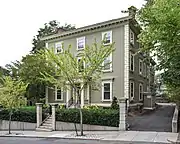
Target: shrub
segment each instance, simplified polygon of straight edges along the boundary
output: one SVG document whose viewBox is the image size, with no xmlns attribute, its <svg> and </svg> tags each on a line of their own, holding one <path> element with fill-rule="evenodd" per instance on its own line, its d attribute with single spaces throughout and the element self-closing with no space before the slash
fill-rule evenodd
<svg viewBox="0 0 180 144">
<path fill-rule="evenodd" d="M 112 109 L 119 109 L 118 101 L 116 97 L 113 97 L 113 100 L 111 106 Z"/>
<path fill-rule="evenodd" d="M 82 109 L 83 117 L 83 123 L 86 124 L 98 125 L 109 126 L 118 126 L 119 120 L 119 114 L 118 110 L 106 109 Z M 56 120 L 59 121 L 67 122 L 78 123 L 80 122 L 79 110 L 77 109 L 58 109 L 56 112 Z"/>
</svg>

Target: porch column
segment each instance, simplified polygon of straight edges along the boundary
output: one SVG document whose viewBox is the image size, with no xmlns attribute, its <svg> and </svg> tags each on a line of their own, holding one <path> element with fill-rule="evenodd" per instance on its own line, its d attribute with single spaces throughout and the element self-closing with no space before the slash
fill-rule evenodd
<svg viewBox="0 0 180 144">
<path fill-rule="evenodd" d="M 51 104 L 52 108 L 52 129 L 55 130 L 56 130 L 56 112 L 55 114 L 56 108 L 56 104 Z"/>
<path fill-rule="evenodd" d="M 89 92 L 90 94 L 89 90 L 90 92 L 89 84 L 87 84 L 87 99 L 89 104 Z"/>
<path fill-rule="evenodd" d="M 37 116 L 36 116 L 37 118 L 36 122 L 37 120 L 37 128 L 41 125 L 42 121 L 42 103 L 36 103 L 36 112 Z"/>
<path fill-rule="evenodd" d="M 126 111 L 127 113 L 126 108 L 126 98 L 123 98 L 119 99 L 119 130 L 121 131 L 125 131 L 126 129 Z"/>
<path fill-rule="evenodd" d="M 48 104 L 48 86 L 46 86 L 45 92 L 46 98 L 46 102 L 44 103 Z"/>
<path fill-rule="evenodd" d="M 84 87 L 81 92 L 81 108 L 85 107 L 84 106 Z M 81 89 L 82 87 L 84 85 L 81 85 Z"/>
</svg>

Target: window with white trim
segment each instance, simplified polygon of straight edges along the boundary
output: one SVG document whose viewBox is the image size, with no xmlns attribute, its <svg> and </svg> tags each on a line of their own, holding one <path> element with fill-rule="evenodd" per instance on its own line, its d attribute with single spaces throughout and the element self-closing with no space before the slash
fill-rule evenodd
<svg viewBox="0 0 180 144">
<path fill-rule="evenodd" d="M 134 82 L 132 81 L 130 81 L 130 100 L 133 100 L 134 98 Z"/>
<path fill-rule="evenodd" d="M 78 68 L 79 72 L 83 72 L 83 71 L 85 67 L 85 63 L 82 59 L 82 57 L 79 57 L 77 58 L 78 62 Z"/>
<path fill-rule="evenodd" d="M 139 85 L 139 100 L 142 100 L 143 98 L 143 84 L 141 82 Z"/>
<path fill-rule="evenodd" d="M 134 33 L 130 28 L 130 43 L 134 45 L 134 41 L 135 41 L 134 37 Z"/>
<path fill-rule="evenodd" d="M 139 74 L 141 74 L 142 76 L 143 70 L 143 63 L 141 59 L 139 59 Z"/>
<path fill-rule="evenodd" d="M 56 101 L 61 100 L 63 100 L 63 92 L 62 88 L 57 88 L 57 86 L 55 86 L 55 99 Z"/>
<path fill-rule="evenodd" d="M 102 100 L 105 101 L 111 101 L 112 99 L 112 81 L 102 81 Z"/>
<path fill-rule="evenodd" d="M 103 44 L 106 45 L 107 45 L 112 43 L 112 31 L 108 31 L 106 32 L 102 32 L 102 36 Z"/>
<path fill-rule="evenodd" d="M 134 71 L 134 55 L 131 51 L 130 53 L 130 70 L 133 71 Z"/>
<path fill-rule="evenodd" d="M 57 42 L 59 43 L 55 43 L 55 53 L 62 53 L 63 51 L 63 42 Z"/>
<path fill-rule="evenodd" d="M 111 72 L 112 70 L 112 54 L 111 54 L 106 58 L 105 59 L 102 65 L 103 67 L 103 72 Z"/>
<path fill-rule="evenodd" d="M 85 47 L 85 37 L 79 37 L 81 38 L 77 38 L 77 50 L 83 50 Z"/>
</svg>

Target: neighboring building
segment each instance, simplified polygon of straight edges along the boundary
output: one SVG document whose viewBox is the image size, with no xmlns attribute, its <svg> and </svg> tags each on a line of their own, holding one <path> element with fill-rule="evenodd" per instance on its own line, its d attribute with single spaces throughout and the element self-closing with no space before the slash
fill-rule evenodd
<svg viewBox="0 0 180 144">
<path fill-rule="evenodd" d="M 55 52 L 60 53 L 62 50 L 62 42 L 65 48 L 70 44 L 72 48 L 73 53 L 77 53 L 85 47 L 85 45 L 92 45 L 96 37 L 97 42 L 100 43 L 106 33 L 107 39 L 106 44 L 111 44 L 109 43 L 115 42 L 115 52 L 106 59 L 108 61 L 112 61 L 111 66 L 105 69 L 101 79 L 102 87 L 101 91 L 93 91 L 90 87 L 86 87 L 83 92 L 84 96 L 80 103 L 83 105 L 89 105 L 110 106 L 114 96 L 118 98 L 124 97 L 129 99 L 131 103 L 143 103 L 143 92 L 147 91 L 153 83 L 154 79 L 152 74 L 153 72 L 149 76 L 149 70 L 151 66 L 146 58 L 145 54 L 135 54 L 138 50 L 140 46 L 137 40 L 137 37 L 140 32 L 140 28 L 136 20 L 131 16 L 124 17 L 103 22 L 69 31 L 64 32 L 54 35 L 42 38 L 46 43 L 46 48 L 55 48 Z M 67 104 L 73 96 L 73 90 L 63 91 L 55 89 L 56 90 L 50 88 L 46 88 L 46 95 L 47 103 Z M 149 85 L 149 80 L 150 76 L 152 78 Z"/>
</svg>

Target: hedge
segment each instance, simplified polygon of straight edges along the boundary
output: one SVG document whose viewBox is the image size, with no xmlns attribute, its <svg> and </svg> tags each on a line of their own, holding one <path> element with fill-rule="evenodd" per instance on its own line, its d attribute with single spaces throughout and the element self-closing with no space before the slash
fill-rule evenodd
<svg viewBox="0 0 180 144">
<path fill-rule="evenodd" d="M 119 114 L 118 110 L 108 109 L 82 109 L 83 115 L 83 123 L 86 124 L 100 125 L 107 126 L 114 126 L 118 127 L 119 119 Z M 78 109 L 57 109 L 56 112 L 56 120 L 59 121 L 67 122 L 78 123 L 80 122 L 80 118 L 79 111 Z M 36 110 L 34 109 L 27 109 L 21 108 L 21 109 L 14 111 L 12 117 L 12 121 L 16 121 L 27 122 L 36 123 Z M 9 120 L 9 110 L 1 110 L 0 113 L 0 120 Z M 44 112 L 43 114 L 43 119 L 44 117 Z"/>
<path fill-rule="evenodd" d="M 106 109 L 84 109 L 82 110 L 83 116 L 83 124 L 101 125 L 104 126 L 114 126 L 118 127 L 119 121 L 119 114 L 118 110 Z M 78 109 L 58 109 L 56 112 L 56 120 L 58 121 L 69 122 L 78 123 L 80 122 L 80 118 L 79 111 Z"/>
</svg>

